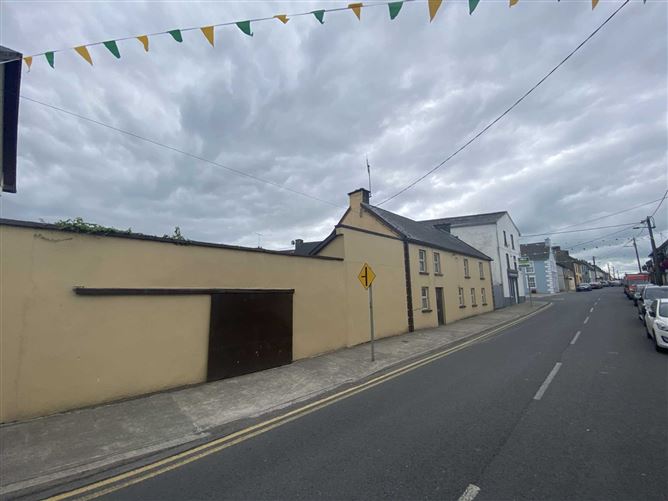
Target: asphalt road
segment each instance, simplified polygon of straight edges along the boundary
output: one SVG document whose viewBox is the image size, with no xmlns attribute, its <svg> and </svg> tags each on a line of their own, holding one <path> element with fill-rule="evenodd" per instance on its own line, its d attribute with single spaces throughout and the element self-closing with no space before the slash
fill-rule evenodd
<svg viewBox="0 0 668 501">
<path fill-rule="evenodd" d="M 109 499 L 445 499 L 458 500 L 466 490 L 477 500 L 535 499 L 668 500 L 668 354 L 655 352 L 621 287 L 588 292 L 555 296 L 553 307 L 496 336 L 214 454 L 105 496 Z"/>
</svg>

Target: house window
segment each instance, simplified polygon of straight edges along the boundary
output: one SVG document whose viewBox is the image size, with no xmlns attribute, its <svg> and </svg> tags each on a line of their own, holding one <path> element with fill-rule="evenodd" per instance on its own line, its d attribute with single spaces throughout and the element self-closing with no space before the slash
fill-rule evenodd
<svg viewBox="0 0 668 501">
<path fill-rule="evenodd" d="M 528 285 L 530 289 L 534 289 L 536 288 L 536 284 L 535 277 L 533 276 L 528 276 Z"/>
<path fill-rule="evenodd" d="M 464 264 L 464 270 L 465 278 L 470 278 L 469 267 L 469 263 L 467 258 L 464 258 L 463 262 Z"/>
<path fill-rule="evenodd" d="M 419 272 L 422 273 L 427 273 L 427 255 L 426 250 L 422 249 L 419 249 Z"/>
<path fill-rule="evenodd" d="M 516 256 L 513 256 L 514 271 L 515 270 L 517 270 L 517 260 Z"/>
<path fill-rule="evenodd" d="M 509 270 L 511 269 L 510 265 L 510 261 L 509 254 L 507 253 L 505 254 L 507 265 L 507 269 Z"/>
<path fill-rule="evenodd" d="M 470 289 L 471 297 L 471 301 L 473 307 L 477 306 L 476 295 L 475 287 Z"/>
<path fill-rule="evenodd" d="M 421 302 L 422 310 L 424 311 L 428 311 L 429 309 L 429 291 L 428 287 L 422 287 L 421 290 Z"/>
<path fill-rule="evenodd" d="M 481 288 L 481 297 L 482 303 L 483 305 L 487 305 L 486 292 L 485 288 Z"/>
<path fill-rule="evenodd" d="M 434 273 L 437 274 L 442 274 L 441 270 L 440 253 L 436 252 L 435 251 L 433 256 L 434 260 Z"/>
<path fill-rule="evenodd" d="M 505 230 L 503 231 L 504 243 L 505 247 L 508 247 L 507 234 Z"/>
<path fill-rule="evenodd" d="M 479 271 L 480 279 L 484 279 L 484 266 L 483 262 L 479 262 Z"/>
<path fill-rule="evenodd" d="M 510 235 L 511 239 L 511 245 L 512 249 L 515 249 L 514 238 L 513 234 Z"/>
<path fill-rule="evenodd" d="M 459 297 L 459 306 L 460 308 L 464 308 L 465 307 L 465 303 L 464 290 L 462 287 L 459 287 L 458 291 Z"/>
</svg>

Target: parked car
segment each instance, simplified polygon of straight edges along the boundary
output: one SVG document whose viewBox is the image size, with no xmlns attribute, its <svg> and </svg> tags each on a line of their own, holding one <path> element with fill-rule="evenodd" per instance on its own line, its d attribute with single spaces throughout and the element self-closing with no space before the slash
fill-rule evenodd
<svg viewBox="0 0 668 501">
<path fill-rule="evenodd" d="M 637 309 L 638 307 L 638 317 L 645 323 L 646 306 L 652 303 L 654 299 L 668 298 L 668 286 L 655 286 L 651 285 L 644 288 L 638 300 Z"/>
<path fill-rule="evenodd" d="M 643 291 L 649 284 L 638 284 L 636 287 L 632 297 L 633 303 L 634 301 L 634 306 L 638 306 L 638 299 L 640 299 L 640 297 Z"/>
<path fill-rule="evenodd" d="M 597 281 L 595 281 L 590 283 L 592 289 L 601 289 L 602 287 L 601 283 Z"/>
<path fill-rule="evenodd" d="M 600 283 L 602 287 L 607 287 L 609 286 L 609 282 L 605 280 L 602 280 L 598 283 Z"/>
<path fill-rule="evenodd" d="M 617 287 L 622 285 L 622 282 L 619 280 L 613 280 L 609 282 L 610 286 L 612 286 Z"/>
<path fill-rule="evenodd" d="M 657 352 L 668 348 L 668 299 L 663 298 L 653 300 L 647 310 L 645 317 L 645 325 L 647 336 L 654 341 Z"/>
<path fill-rule="evenodd" d="M 585 291 L 591 291 L 592 289 L 591 285 L 588 283 L 581 283 L 576 287 L 576 291 L 578 292 Z"/>
</svg>

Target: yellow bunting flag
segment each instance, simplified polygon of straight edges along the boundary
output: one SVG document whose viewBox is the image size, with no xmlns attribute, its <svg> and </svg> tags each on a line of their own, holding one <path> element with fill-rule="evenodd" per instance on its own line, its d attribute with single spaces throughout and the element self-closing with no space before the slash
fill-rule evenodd
<svg viewBox="0 0 668 501">
<path fill-rule="evenodd" d="M 511 7 L 517 4 L 519 0 L 509 0 L 509 6 Z"/>
<path fill-rule="evenodd" d="M 86 46 L 77 46 L 79 47 L 74 47 L 74 50 L 84 59 L 92 66 L 93 64 L 92 59 Z"/>
<path fill-rule="evenodd" d="M 147 35 L 142 35 L 136 37 L 142 44 L 146 52 L 150 51 L 149 50 L 149 39 Z"/>
<path fill-rule="evenodd" d="M 214 27 L 212 26 L 208 26 L 206 27 L 202 27 L 201 30 L 205 37 L 211 45 L 213 48 L 214 46 Z"/>
<path fill-rule="evenodd" d="M 361 20 L 361 8 L 363 7 L 363 3 L 352 3 L 347 6 L 353 11 L 357 18 Z"/>
<path fill-rule="evenodd" d="M 442 0 L 428 0 L 429 13 L 430 17 L 430 23 L 434 19 L 442 3 Z"/>
<path fill-rule="evenodd" d="M 592 0 L 592 10 L 596 7 L 599 1 L 600 0 Z"/>
<path fill-rule="evenodd" d="M 276 15 L 273 17 L 279 20 L 284 24 L 287 24 L 289 20 L 289 18 L 284 14 L 279 14 L 281 15 Z"/>
<path fill-rule="evenodd" d="M 33 59 L 33 57 L 31 56 L 27 56 L 23 58 L 28 68 L 28 71 L 30 71 Z"/>
</svg>

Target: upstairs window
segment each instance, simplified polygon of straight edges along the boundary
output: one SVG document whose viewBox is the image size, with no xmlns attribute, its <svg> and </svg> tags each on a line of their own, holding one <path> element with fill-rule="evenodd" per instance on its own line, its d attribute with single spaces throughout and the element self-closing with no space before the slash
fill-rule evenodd
<svg viewBox="0 0 668 501">
<path fill-rule="evenodd" d="M 465 278 L 470 278 L 469 265 L 468 259 L 466 258 L 465 257 L 463 261 L 464 265 L 464 272 Z"/>
<path fill-rule="evenodd" d="M 434 262 L 434 273 L 437 274 L 441 274 L 442 272 L 441 270 L 440 253 L 436 252 L 435 251 L 433 256 Z"/>
<path fill-rule="evenodd" d="M 510 235 L 511 239 L 511 245 L 512 249 L 515 249 L 514 237 L 513 234 Z"/>
<path fill-rule="evenodd" d="M 510 262 L 509 254 L 507 252 L 505 255 L 507 264 L 507 268 L 508 270 L 511 269 Z"/>
<path fill-rule="evenodd" d="M 487 305 L 486 291 L 485 288 L 481 288 L 481 297 L 482 303 L 483 305 Z"/>
<path fill-rule="evenodd" d="M 514 271 L 515 270 L 517 270 L 517 260 L 516 256 L 513 256 Z"/>
<path fill-rule="evenodd" d="M 422 273 L 427 273 L 427 255 L 426 250 L 422 249 L 419 249 L 419 272 Z"/>
<path fill-rule="evenodd" d="M 480 279 L 484 279 L 484 266 L 483 262 L 479 262 L 479 271 Z"/>
<path fill-rule="evenodd" d="M 508 246 L 507 234 L 505 230 L 503 232 L 504 243 L 505 247 L 509 247 Z"/>
</svg>

